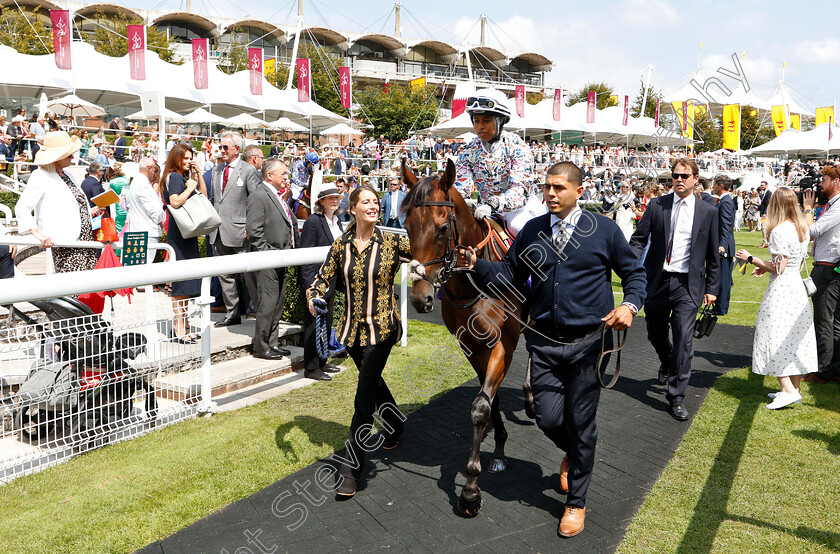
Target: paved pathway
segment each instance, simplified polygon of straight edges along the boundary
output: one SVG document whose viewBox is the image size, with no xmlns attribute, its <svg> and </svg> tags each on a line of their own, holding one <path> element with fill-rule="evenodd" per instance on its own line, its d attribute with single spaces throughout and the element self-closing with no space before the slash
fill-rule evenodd
<svg viewBox="0 0 840 554">
<path fill-rule="evenodd" d="M 572 539 L 561 539 L 555 534 L 564 499 L 556 491 L 561 454 L 524 414 L 521 384 L 524 377 L 525 351 L 521 344 L 500 394 L 510 436 L 506 449 L 511 468 L 504 474 L 482 474 L 479 481 L 485 504 L 476 519 L 461 518 L 455 506 L 465 479 L 464 470 L 470 447 L 471 429 L 468 412 L 479 387 L 475 378 L 409 415 L 402 443 L 395 451 L 374 453 L 368 463 L 367 480 L 353 499 L 338 503 L 315 484 L 325 459 L 269 486 L 250 497 L 227 506 L 162 541 L 148 546 L 143 552 L 223 552 L 244 554 L 248 552 L 368 552 L 382 550 L 401 552 L 531 552 L 613 552 L 646 495 L 671 458 L 689 424 L 677 422 L 668 415 L 664 387 L 655 385 L 657 363 L 644 331 L 644 321 L 637 320 L 624 353 L 622 377 L 614 389 L 602 393 L 598 418 L 599 436 L 593 480 L 589 492 L 585 532 Z M 693 418 L 711 385 L 722 372 L 750 364 L 752 328 L 719 325 L 710 339 L 697 340 L 693 374 L 685 403 Z M 485 439 L 481 461 L 486 468 L 493 447 L 492 434 Z"/>
</svg>

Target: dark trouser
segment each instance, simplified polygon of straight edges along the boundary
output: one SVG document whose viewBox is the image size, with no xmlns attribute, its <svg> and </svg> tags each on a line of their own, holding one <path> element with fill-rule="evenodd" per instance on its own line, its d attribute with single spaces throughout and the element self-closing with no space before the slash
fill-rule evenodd
<svg viewBox="0 0 840 554">
<path fill-rule="evenodd" d="M 580 342 L 588 333 L 557 337 L 558 341 L 571 344 L 558 345 L 536 334 L 531 335 L 526 346 L 531 358 L 531 384 L 534 396 L 537 424 L 547 437 L 568 455 L 570 465 L 568 477 L 569 491 L 565 504 L 585 508 L 586 495 L 594 465 L 597 436 L 596 414 L 600 393 L 600 386 L 595 375 L 595 367 L 600 351 L 600 333 L 585 342 Z M 612 343 L 610 334 L 606 347 L 611 348 Z M 544 333 L 555 338 L 557 333 Z"/>
<path fill-rule="evenodd" d="M 399 339 L 399 330 L 382 343 L 376 345 L 363 347 L 356 344 L 346 349 L 359 370 L 359 378 L 354 403 L 355 410 L 351 423 L 348 440 L 359 462 L 355 469 L 342 464 L 342 475 L 350 475 L 357 479 L 362 473 L 367 450 L 372 451 L 371 447 L 376 445 L 377 441 L 370 440 L 370 430 L 375 412 L 378 410 L 385 425 L 385 437 L 396 438 L 401 435 L 403 428 L 403 420 L 396 408 L 396 402 L 382 376 L 383 371 L 392 347 Z"/>
<path fill-rule="evenodd" d="M 732 268 L 733 258 L 728 256 L 721 259 L 721 282 L 720 291 L 717 297 L 715 308 L 715 313 L 719 315 L 727 315 L 731 296 L 731 288 L 733 284 L 732 273 Z"/>
<path fill-rule="evenodd" d="M 260 301 L 257 308 L 255 334 L 252 343 L 252 351 L 266 353 L 273 347 L 278 347 L 278 324 L 282 313 L 285 296 L 285 278 L 286 268 L 275 268 L 255 272 Z"/>
<path fill-rule="evenodd" d="M 814 322 L 817 342 L 818 360 L 818 365 L 820 373 L 840 376 L 840 313 L 838 309 L 840 305 L 840 274 L 836 273 L 832 267 L 815 265 L 810 273 L 817 290 L 816 294 L 812 297 L 814 309 Z"/>
<path fill-rule="evenodd" d="M 0 279 L 14 278 L 14 262 L 10 253 L 10 249 L 8 245 L 0 245 Z"/>
<path fill-rule="evenodd" d="M 226 318 L 238 317 L 241 313 L 240 308 L 247 310 L 248 306 L 240 306 L 240 295 L 237 280 L 237 274 L 218 275 L 218 277 L 221 287 L 226 309 Z M 230 247 L 223 244 L 219 235 L 213 245 L 215 256 L 222 256 L 248 252 L 249 248 L 247 244 L 240 247 Z M 243 276 L 249 294 L 255 306 L 259 305 L 258 290 L 256 284 L 256 277 L 251 273 L 245 273 Z"/>
<path fill-rule="evenodd" d="M 648 297 L 645 306 L 645 317 L 649 340 L 653 346 L 663 367 L 668 374 L 668 391 L 666 397 L 669 401 L 682 401 L 689 381 L 693 354 L 693 333 L 698 307 L 694 302 L 688 290 L 688 275 L 663 272 L 657 290 Z M 673 333 L 673 345 L 669 338 L 669 333 Z"/>
<path fill-rule="evenodd" d="M 321 360 L 318 354 L 316 344 L 316 332 L 315 319 L 306 307 L 304 310 L 304 333 L 303 337 L 304 357 L 304 371 L 309 372 L 322 368 L 326 365 L 326 360 Z M 327 330 L 329 334 L 333 321 L 334 296 L 330 296 L 326 301 L 328 306 L 327 321 Z M 304 289 L 301 295 L 306 298 Z M 329 344 L 329 335 L 327 339 Z"/>
<path fill-rule="evenodd" d="M 386 223 L 386 227 L 398 228 L 402 228 L 398 218 L 389 218 Z"/>
</svg>

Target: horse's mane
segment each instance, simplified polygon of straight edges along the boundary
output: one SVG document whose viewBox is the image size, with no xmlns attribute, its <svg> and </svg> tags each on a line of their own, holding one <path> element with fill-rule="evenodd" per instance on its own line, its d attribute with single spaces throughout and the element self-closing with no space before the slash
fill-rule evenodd
<svg viewBox="0 0 840 554">
<path fill-rule="evenodd" d="M 408 192 L 401 205 L 401 209 L 403 213 L 407 213 L 411 209 L 415 207 L 419 204 L 427 200 L 435 185 L 439 179 L 435 176 L 427 176 L 420 179 Z"/>
</svg>

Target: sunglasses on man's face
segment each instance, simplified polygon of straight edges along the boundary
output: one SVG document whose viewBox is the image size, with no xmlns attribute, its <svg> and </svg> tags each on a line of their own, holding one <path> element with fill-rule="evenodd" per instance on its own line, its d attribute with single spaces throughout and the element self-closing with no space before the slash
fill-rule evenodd
<svg viewBox="0 0 840 554">
<path fill-rule="evenodd" d="M 692 174 L 680 173 L 673 173 L 672 175 L 674 180 L 680 180 L 678 179 L 686 180 L 693 176 Z"/>
</svg>

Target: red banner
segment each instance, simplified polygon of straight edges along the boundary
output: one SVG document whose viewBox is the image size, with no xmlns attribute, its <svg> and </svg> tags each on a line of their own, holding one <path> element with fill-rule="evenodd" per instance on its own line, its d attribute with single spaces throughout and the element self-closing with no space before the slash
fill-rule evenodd
<svg viewBox="0 0 840 554">
<path fill-rule="evenodd" d="M 623 122 L 623 126 L 627 126 L 629 122 L 629 96 L 625 95 L 624 99 Z"/>
<path fill-rule="evenodd" d="M 207 89 L 209 85 L 208 63 L 207 59 L 209 46 L 207 37 L 202 39 L 191 39 L 195 89 Z"/>
<path fill-rule="evenodd" d="M 689 110 L 689 105 L 687 101 L 682 101 L 682 130 L 685 131 L 688 129 L 688 119 L 689 115 L 688 108 Z"/>
<path fill-rule="evenodd" d="M 297 87 L 298 93 L 298 102 L 306 102 L 310 101 L 311 97 L 310 61 L 308 58 L 296 59 L 296 68 L 298 75 Z"/>
<path fill-rule="evenodd" d="M 351 104 L 351 85 L 350 81 L 351 77 L 350 72 L 350 68 L 342 66 L 338 68 L 339 75 L 340 95 L 341 104 L 345 109 L 349 109 Z"/>
<path fill-rule="evenodd" d="M 524 118 L 525 108 L 525 89 L 524 85 L 516 85 L 515 90 L 515 105 L 517 114 L 520 118 Z"/>
<path fill-rule="evenodd" d="M 68 10 L 50 10 L 50 16 L 52 27 L 54 55 L 57 68 L 67 70 L 71 69 L 71 40 L 72 36 L 71 31 L 70 15 Z"/>
<path fill-rule="evenodd" d="M 654 121 L 655 127 L 659 128 L 660 107 L 660 101 L 661 100 L 657 99 L 654 117 Z"/>
<path fill-rule="evenodd" d="M 248 48 L 248 52 L 250 84 L 250 92 L 254 95 L 262 95 L 263 67 L 263 48 Z"/>
<path fill-rule="evenodd" d="M 128 52 L 130 67 L 130 75 L 133 80 L 145 80 L 145 50 L 146 46 L 145 25 L 127 25 Z"/>
<path fill-rule="evenodd" d="M 596 94 L 593 90 L 593 92 L 588 92 L 587 105 L 586 122 L 590 124 L 594 123 L 595 121 L 596 98 Z"/>
<path fill-rule="evenodd" d="M 552 110 L 552 116 L 555 121 L 560 121 L 561 116 L 562 104 L 562 99 L 563 93 L 562 89 L 555 89 Z"/>
</svg>

